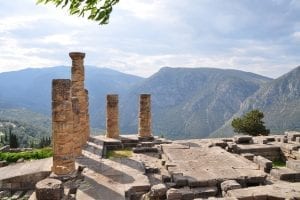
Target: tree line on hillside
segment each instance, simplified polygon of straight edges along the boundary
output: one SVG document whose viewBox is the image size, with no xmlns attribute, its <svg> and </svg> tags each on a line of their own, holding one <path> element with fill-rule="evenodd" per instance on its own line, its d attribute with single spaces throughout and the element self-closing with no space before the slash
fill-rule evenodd
<svg viewBox="0 0 300 200">
<path fill-rule="evenodd" d="M 35 136 L 40 135 L 37 130 L 33 127 L 20 123 L 15 121 L 3 120 L 0 119 L 0 147 L 5 145 L 9 145 L 11 149 L 12 148 L 25 147 L 37 148 L 41 148 L 46 147 L 51 145 L 51 138 L 48 136 L 37 137 Z"/>
</svg>

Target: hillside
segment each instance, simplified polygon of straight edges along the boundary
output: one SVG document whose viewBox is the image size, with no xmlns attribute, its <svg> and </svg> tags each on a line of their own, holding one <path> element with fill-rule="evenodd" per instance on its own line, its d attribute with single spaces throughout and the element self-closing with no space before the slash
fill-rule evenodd
<svg viewBox="0 0 300 200">
<path fill-rule="evenodd" d="M 242 105 L 240 110 L 236 113 L 234 117 L 240 116 L 245 113 L 253 109 L 259 109 L 264 112 L 266 125 L 271 131 L 273 133 L 278 133 L 282 132 L 286 130 L 300 130 L 300 66 L 286 74 L 266 84 L 262 87 L 254 94 L 245 100 Z M 225 125 L 211 135 L 212 137 L 225 136 L 232 135 L 233 133 L 231 126 L 231 118 Z"/>
<path fill-rule="evenodd" d="M 70 67 L 58 66 L 60 67 L 56 67 L 37 69 L 28 69 L 12 72 L 0 73 L 0 109 L 13 109 L 15 110 L 24 109 L 43 114 L 49 117 L 51 109 L 51 85 L 52 79 L 66 78 L 70 78 Z M 93 127 L 103 126 L 103 122 L 105 118 L 105 95 L 108 93 L 115 93 L 122 94 L 128 90 L 133 85 L 144 79 L 139 77 L 122 73 L 117 71 L 106 68 L 98 68 L 90 66 L 86 66 L 85 71 L 86 75 L 86 87 L 89 91 L 90 105 L 91 123 Z M 6 118 L 0 111 L 0 118 Z M 20 120 L 16 114 L 16 120 Z M 35 123 L 33 119 L 31 123 Z"/>
<path fill-rule="evenodd" d="M 159 135 L 163 134 L 169 138 L 201 138 L 206 137 L 221 126 L 239 110 L 240 106 L 244 100 L 258 90 L 261 85 L 269 81 L 271 79 L 251 73 L 234 70 L 226 70 L 206 68 L 173 68 L 165 67 L 152 76 L 131 89 L 125 99 L 126 105 L 122 104 L 121 129 L 125 132 L 132 133 L 136 133 L 137 129 L 137 124 L 138 94 L 143 93 L 152 93 L 153 123 L 153 132 Z"/>
</svg>

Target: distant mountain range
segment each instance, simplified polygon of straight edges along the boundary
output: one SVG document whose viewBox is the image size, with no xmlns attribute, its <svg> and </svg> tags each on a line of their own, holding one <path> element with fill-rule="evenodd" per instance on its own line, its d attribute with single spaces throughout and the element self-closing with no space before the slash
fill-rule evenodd
<svg viewBox="0 0 300 200">
<path fill-rule="evenodd" d="M 300 130 L 300 67 L 299 67 L 275 80 L 255 74 L 236 70 L 227 70 L 207 68 L 175 68 L 165 67 L 152 76 L 146 79 L 105 68 L 86 66 L 86 86 L 89 91 L 91 123 L 92 128 L 105 129 L 105 94 L 114 93 L 119 94 L 120 106 L 120 126 L 122 133 L 137 133 L 138 95 L 142 93 L 151 93 L 152 99 L 153 132 L 157 135 L 163 135 L 169 138 L 198 138 L 229 135 L 233 133 L 230 124 L 230 120 L 254 108 L 258 108 L 265 112 L 267 126 L 274 132 L 281 132 L 287 129 Z M 38 120 L 43 115 L 50 118 L 51 86 L 51 80 L 59 78 L 70 78 L 70 67 L 51 67 L 53 68 L 29 69 L 19 71 L 0 73 L 0 118 L 5 119 L 8 115 L 18 117 L 14 112 L 22 112 L 39 113 Z M 35 119 L 36 124 L 40 123 Z"/>
</svg>

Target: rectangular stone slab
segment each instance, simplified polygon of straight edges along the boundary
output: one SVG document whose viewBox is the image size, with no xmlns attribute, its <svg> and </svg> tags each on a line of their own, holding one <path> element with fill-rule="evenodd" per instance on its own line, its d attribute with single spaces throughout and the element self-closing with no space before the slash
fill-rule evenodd
<svg viewBox="0 0 300 200">
<path fill-rule="evenodd" d="M 259 184 L 265 181 L 266 174 L 258 169 L 257 165 L 252 162 L 237 155 L 232 154 L 224 150 L 219 147 L 212 147 L 210 148 L 204 145 L 203 146 L 187 148 L 182 148 L 182 146 L 169 144 L 162 146 L 164 152 L 167 156 L 170 162 L 176 164 L 176 166 L 172 167 L 172 171 L 181 172 L 184 176 L 188 178 L 188 183 L 197 186 L 214 186 L 224 180 L 230 180 L 228 179 L 244 181 L 247 183 L 248 180 L 255 184 Z"/>
</svg>

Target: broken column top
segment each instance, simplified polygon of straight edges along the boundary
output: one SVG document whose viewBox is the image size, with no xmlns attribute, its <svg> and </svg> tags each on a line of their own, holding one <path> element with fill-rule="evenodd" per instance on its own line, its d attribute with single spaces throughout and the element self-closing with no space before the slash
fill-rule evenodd
<svg viewBox="0 0 300 200">
<path fill-rule="evenodd" d="M 107 102 L 116 103 L 118 103 L 118 95 L 116 94 L 108 94 L 107 97 Z"/>
<path fill-rule="evenodd" d="M 70 52 L 69 55 L 72 59 L 81 59 L 85 58 L 85 53 L 81 52 Z"/>
</svg>

